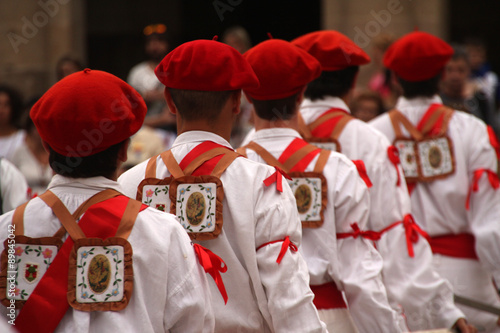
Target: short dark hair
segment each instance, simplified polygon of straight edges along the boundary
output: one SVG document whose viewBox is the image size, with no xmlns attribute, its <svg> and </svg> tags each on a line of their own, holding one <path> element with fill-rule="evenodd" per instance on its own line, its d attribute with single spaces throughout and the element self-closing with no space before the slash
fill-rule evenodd
<svg viewBox="0 0 500 333">
<path fill-rule="evenodd" d="M 9 99 L 9 102 L 11 110 L 10 118 L 9 122 L 11 126 L 18 128 L 22 127 L 20 122 L 23 115 L 24 111 L 23 99 L 21 95 L 17 90 L 12 87 L 5 85 L 0 85 L 0 94 L 3 93 L 7 95 Z"/>
<path fill-rule="evenodd" d="M 344 69 L 336 71 L 323 71 L 319 77 L 313 81 L 309 83 L 305 92 L 305 97 L 306 97 L 312 100 L 322 99 L 328 96 L 341 97 L 346 95 L 353 86 L 357 74 L 359 70 L 359 66 L 351 66 Z"/>
<path fill-rule="evenodd" d="M 65 177 L 76 178 L 87 178 L 101 176 L 111 179 L 118 168 L 117 160 L 119 151 L 128 139 L 111 146 L 103 151 L 86 157 L 72 156 L 65 156 L 56 152 L 49 146 L 49 163 L 54 172 Z"/>
<path fill-rule="evenodd" d="M 284 120 L 288 120 L 292 118 L 292 116 L 296 114 L 298 110 L 298 106 L 296 101 L 300 92 L 294 94 L 291 96 L 282 99 L 270 100 L 259 100 L 251 99 L 254 106 L 254 109 L 258 117 L 262 119 L 269 120 L 277 119 Z"/>
<path fill-rule="evenodd" d="M 403 90 L 403 96 L 406 98 L 427 97 L 431 97 L 435 95 L 439 92 L 439 85 L 442 74 L 442 70 L 440 73 L 433 77 L 429 79 L 422 81 L 413 82 L 407 81 L 397 76 L 397 78 Z"/>
<path fill-rule="evenodd" d="M 173 101 L 182 117 L 187 120 L 190 121 L 196 120 L 201 118 L 206 119 L 209 121 L 214 121 L 220 113 L 225 104 L 232 94 L 238 92 L 238 90 L 214 92 L 210 91 L 183 90 L 179 89 L 167 88 L 172 96 Z"/>
</svg>

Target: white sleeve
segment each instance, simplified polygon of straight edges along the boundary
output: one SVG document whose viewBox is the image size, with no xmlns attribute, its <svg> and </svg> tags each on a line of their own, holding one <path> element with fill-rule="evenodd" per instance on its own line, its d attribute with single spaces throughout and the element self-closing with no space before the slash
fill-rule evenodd
<svg viewBox="0 0 500 333">
<path fill-rule="evenodd" d="M 475 248 L 480 261 L 493 275 L 498 287 L 500 284 L 500 229 L 498 226 L 500 219 L 500 188 L 496 188 L 490 183 L 489 176 L 484 172 L 478 182 L 478 191 L 471 192 L 470 203 L 470 210 L 467 211 L 472 232 L 475 237 Z M 485 169 L 495 173 L 498 169 L 496 155 L 493 148 L 490 143 L 485 124 L 475 119 L 466 125 L 471 132 L 471 134 L 467 142 L 466 156 L 468 157 L 469 177 L 469 190 L 474 181 L 474 174 L 476 170 Z"/>
<path fill-rule="evenodd" d="M 326 326 L 320 320 L 316 309 L 313 303 L 313 294 L 309 286 L 309 273 L 305 262 L 300 253 L 287 249 L 282 261 L 278 264 L 277 259 L 282 248 L 283 242 L 276 242 L 258 249 L 256 255 L 261 281 L 266 293 L 273 326 L 275 332 L 326 332 Z M 298 247 L 301 242 L 301 225 L 294 197 L 285 179 L 283 177 L 283 193 L 278 192 L 274 184 L 267 187 L 255 206 L 266 208 L 258 212 L 256 226 L 256 248 L 267 243 L 282 240 L 288 236 L 291 242 Z"/>
<path fill-rule="evenodd" d="M 350 311 L 354 321 L 360 332 L 399 332 L 396 313 L 392 310 L 389 304 L 381 273 L 383 266 L 382 258 L 370 241 L 360 237 L 356 238 L 351 237 L 343 239 L 339 239 L 337 243 L 340 268 L 339 267 L 341 288 L 345 293 Z M 351 224 L 356 222 L 362 231 L 366 227 L 368 220 L 368 213 L 370 209 L 370 199 L 367 187 L 360 177 L 354 164 L 347 161 L 340 163 L 336 173 L 335 188 L 333 192 L 337 233 L 347 233 L 352 232 Z"/>
<path fill-rule="evenodd" d="M 0 162 L 0 193 L 2 200 L 2 208 L 4 213 L 14 209 L 29 200 L 28 195 L 28 186 L 24 177 L 18 169 L 11 163 L 5 159 L 1 159 Z"/>
<path fill-rule="evenodd" d="M 206 275 L 202 267 L 198 262 L 193 247 L 187 234 L 180 225 L 176 226 L 169 235 L 170 246 L 168 256 L 168 271 L 167 298 L 166 307 L 164 310 L 164 324 L 166 331 L 183 333 L 184 332 L 214 332 L 215 324 L 214 316 L 211 304 L 211 297 Z"/>
</svg>

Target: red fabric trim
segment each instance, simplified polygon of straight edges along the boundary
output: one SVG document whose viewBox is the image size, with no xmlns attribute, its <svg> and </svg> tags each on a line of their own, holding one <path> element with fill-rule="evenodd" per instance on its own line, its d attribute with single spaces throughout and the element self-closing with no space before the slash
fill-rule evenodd
<svg viewBox="0 0 500 333">
<path fill-rule="evenodd" d="M 420 236 L 422 236 L 428 240 L 429 240 L 429 235 L 422 229 L 415 222 L 411 214 L 404 215 L 403 221 L 398 221 L 381 230 L 379 233 L 382 235 L 386 232 L 401 224 L 404 226 L 408 253 L 410 257 L 414 258 L 414 253 L 413 244 L 418 242 Z"/>
<path fill-rule="evenodd" d="M 263 244 L 259 246 L 256 250 L 257 251 L 262 248 L 268 245 L 280 242 L 283 242 L 280 252 L 276 261 L 279 265 L 281 263 L 282 259 L 286 253 L 289 247 L 292 252 L 297 252 L 298 248 L 295 244 L 290 241 L 289 236 L 286 236 L 285 239 L 281 240 L 271 241 Z"/>
<path fill-rule="evenodd" d="M 428 122 L 430 117 L 434 114 L 434 112 L 442 106 L 441 104 L 431 104 L 430 106 L 422 118 L 417 126 L 417 130 L 421 132 L 426 123 Z M 442 114 L 431 129 L 428 134 L 431 136 L 439 134 L 444 118 L 444 114 Z M 428 133 L 424 133 L 422 134 L 426 134 Z"/>
<path fill-rule="evenodd" d="M 418 183 L 414 182 L 407 182 L 407 187 L 409 195 L 411 196 L 412 193 L 416 187 Z"/>
<path fill-rule="evenodd" d="M 361 160 L 353 160 L 351 161 L 355 164 L 357 169 L 360 176 L 363 180 L 368 188 L 372 187 L 372 183 L 367 173 L 365 165 L 363 161 Z"/>
<path fill-rule="evenodd" d="M 224 300 L 225 304 L 227 304 L 228 296 L 220 273 L 225 273 L 227 270 L 227 266 L 223 260 L 218 256 L 208 249 L 198 244 L 193 244 L 193 247 L 198 258 L 200 265 L 204 268 L 205 272 L 210 274 L 214 280 Z"/>
<path fill-rule="evenodd" d="M 473 235 L 468 233 L 462 233 L 460 234 L 451 234 L 438 236 L 430 238 L 429 242 L 433 253 L 452 257 L 468 259 L 473 259 L 478 260 L 477 254 L 475 250 L 475 239 Z"/>
<path fill-rule="evenodd" d="M 492 146 L 495 150 L 497 158 L 498 159 L 500 160 L 500 143 L 497 137 L 496 136 L 494 131 L 492 127 L 488 125 L 487 128 L 489 139 Z"/>
<path fill-rule="evenodd" d="M 324 284 L 320 285 L 310 285 L 310 287 L 313 292 L 315 296 L 313 302 L 317 309 L 328 309 L 343 308 L 347 308 L 345 301 L 342 294 L 338 289 L 334 282 Z"/>
<path fill-rule="evenodd" d="M 282 164 L 286 162 L 295 152 L 308 144 L 307 142 L 299 138 L 295 138 L 282 153 L 278 160 Z"/>
<path fill-rule="evenodd" d="M 397 174 L 398 179 L 397 180 L 396 186 L 400 186 L 401 183 L 400 176 L 398 168 L 398 166 L 400 163 L 399 152 L 397 148 L 394 146 L 392 145 L 388 147 L 387 151 L 388 157 L 390 161 L 394 166 Z"/>
<path fill-rule="evenodd" d="M 205 141 L 194 148 L 185 156 L 179 164 L 180 168 L 183 170 L 197 157 L 202 154 L 208 151 L 219 147 L 226 148 L 230 150 L 231 149 L 227 147 L 216 143 L 211 141 Z"/>
<path fill-rule="evenodd" d="M 223 154 L 220 155 L 215 157 L 207 161 L 198 167 L 192 174 L 194 176 L 206 175 L 210 175 L 216 166 L 217 164 L 224 156 Z"/>
<path fill-rule="evenodd" d="M 337 117 L 329 119 L 316 127 L 311 133 L 313 137 L 324 138 L 330 137 L 337 124 L 344 116 L 345 115 L 342 115 Z M 335 112 L 341 111 L 347 115 L 350 113 L 345 110 L 338 108 L 332 108 L 326 111 L 317 118 L 318 119 L 325 115 L 330 113 Z"/>
<path fill-rule="evenodd" d="M 380 240 L 381 234 L 377 232 L 368 230 L 366 231 L 361 231 L 358 224 L 354 223 L 350 225 L 353 230 L 353 232 L 349 233 L 337 233 L 336 235 L 337 239 L 343 239 L 351 237 L 356 238 L 360 237 L 374 241 Z"/>
<path fill-rule="evenodd" d="M 470 208 L 470 200 L 472 192 L 477 192 L 479 189 L 479 180 L 483 174 L 484 173 L 488 174 L 488 179 L 493 189 L 497 190 L 500 186 L 500 182 L 498 174 L 490 170 L 486 169 L 479 169 L 475 171 L 474 170 L 473 180 L 467 196 L 467 197 L 465 206 L 468 211 Z"/>
<path fill-rule="evenodd" d="M 278 167 L 275 167 L 276 171 L 270 176 L 263 181 L 265 185 L 265 186 L 269 186 L 275 182 L 276 182 L 276 187 L 279 192 L 283 192 L 282 181 L 282 176 L 289 180 L 293 179 L 288 175 L 288 174 Z"/>
<path fill-rule="evenodd" d="M 67 296 L 69 261 L 69 257 L 74 243 L 70 236 L 68 237 L 50 266 L 21 310 L 15 322 L 16 328 L 19 332 L 38 332 L 42 333 L 54 331 L 69 307 Z M 115 235 L 119 225 L 127 204 L 130 199 L 124 196 L 118 196 L 94 205 L 87 210 L 78 224 L 84 233 L 89 238 L 98 238 L 105 239 Z M 140 210 L 147 208 L 144 204 Z"/>
</svg>

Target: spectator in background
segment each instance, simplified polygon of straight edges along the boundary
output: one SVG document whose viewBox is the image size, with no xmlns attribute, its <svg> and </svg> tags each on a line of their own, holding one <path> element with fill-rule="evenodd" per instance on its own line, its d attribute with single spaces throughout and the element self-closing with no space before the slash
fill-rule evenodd
<svg viewBox="0 0 500 333">
<path fill-rule="evenodd" d="M 8 86 L 2 85 L 0 88 L 0 156 L 10 160 L 14 152 L 22 143 L 24 139 L 25 133 L 20 127 L 19 123 L 23 110 L 23 101 L 19 92 L 13 88 Z"/>
<path fill-rule="evenodd" d="M 155 75 L 153 71 L 169 50 L 169 44 L 167 38 L 167 27 L 163 24 L 152 24 L 145 27 L 143 31 L 145 39 L 145 51 L 147 56 L 146 60 L 134 66 L 130 71 L 126 81 L 141 94 L 146 103 L 148 109 L 144 125 L 160 129 L 159 133 L 161 133 L 168 141 L 170 136 L 175 136 L 176 131 L 175 116 L 169 112 L 163 94 L 164 88 Z"/>
<path fill-rule="evenodd" d="M 28 195 L 28 186 L 23 176 L 15 166 L 7 160 L 0 157 L 0 215 L 14 209 L 18 206 L 29 200 Z"/>
<path fill-rule="evenodd" d="M 15 151 L 12 158 L 12 162 L 23 175 L 27 182 L 29 187 L 29 196 L 33 197 L 44 192 L 52 178 L 53 174 L 49 164 L 49 154 L 43 146 L 42 141 L 37 130 L 28 114 L 27 114 L 24 122 L 25 138 L 23 143 Z M 39 98 L 34 98 L 28 107 L 28 113 L 31 108 Z"/>
<path fill-rule="evenodd" d="M 230 143 L 234 147 L 239 147 L 246 136 L 253 126 L 252 106 L 248 101 L 245 96 L 242 95 L 240 107 L 241 112 L 238 115 L 232 130 Z M 246 29 L 241 26 L 232 26 L 225 30 L 222 37 L 222 42 L 235 48 L 239 53 L 243 54 L 252 47 L 251 39 Z"/>
<path fill-rule="evenodd" d="M 354 97 L 352 101 L 350 106 L 351 114 L 355 117 L 365 122 L 367 122 L 381 114 L 386 111 L 383 101 L 379 93 L 372 91 L 363 91 Z"/>
<path fill-rule="evenodd" d="M 83 70 L 83 66 L 82 64 L 78 59 L 71 56 L 65 56 L 61 58 L 60 58 L 56 66 L 56 71 L 57 79 L 58 81 L 67 76 L 78 71 Z"/>
</svg>

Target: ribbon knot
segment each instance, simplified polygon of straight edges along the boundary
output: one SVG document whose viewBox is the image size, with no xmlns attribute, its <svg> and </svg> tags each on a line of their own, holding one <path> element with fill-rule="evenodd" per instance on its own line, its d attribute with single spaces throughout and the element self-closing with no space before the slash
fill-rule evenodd
<svg viewBox="0 0 500 333">
<path fill-rule="evenodd" d="M 285 239 L 281 240 L 271 241 L 261 245 L 257 248 L 257 251 L 262 248 L 268 245 L 280 242 L 283 242 L 280 252 L 276 261 L 279 265 L 280 264 L 289 247 L 292 252 L 297 252 L 298 248 L 295 244 L 290 241 L 289 236 L 286 236 Z"/>
<path fill-rule="evenodd" d="M 359 228 L 359 225 L 355 222 L 350 225 L 353 230 L 353 232 L 349 233 L 337 233 L 337 239 L 342 239 L 350 237 L 357 238 L 360 236 L 365 239 L 370 239 L 368 240 L 376 241 L 380 239 L 381 235 L 380 233 L 371 230 L 363 231 Z"/>
<path fill-rule="evenodd" d="M 278 167 L 275 167 L 275 172 L 270 176 L 263 181 L 265 185 L 265 186 L 269 186 L 274 183 L 276 182 L 276 187 L 279 192 L 283 192 L 282 181 L 282 176 L 289 180 L 293 179 L 284 171 Z"/>
<path fill-rule="evenodd" d="M 466 201 L 466 209 L 469 210 L 470 208 L 470 200 L 472 192 L 477 192 L 479 189 L 479 180 L 483 174 L 484 173 L 488 174 L 488 178 L 489 182 L 493 189 L 497 190 L 500 186 L 500 181 L 498 175 L 494 172 L 490 170 L 486 169 L 479 169 L 474 172 L 473 180 Z"/>
<path fill-rule="evenodd" d="M 404 216 L 402 223 L 405 229 L 406 240 L 409 256 L 413 258 L 414 256 L 413 244 L 418 242 L 420 235 L 429 240 L 428 234 L 417 225 L 413 219 L 412 215 L 408 214 Z"/>
<path fill-rule="evenodd" d="M 394 146 L 392 145 L 388 147 L 387 151 L 388 157 L 391 162 L 394 166 L 395 167 L 398 178 L 396 185 L 399 186 L 400 184 L 400 175 L 398 169 L 398 164 L 400 164 L 399 150 Z"/>
<path fill-rule="evenodd" d="M 223 260 L 218 256 L 208 249 L 198 244 L 194 244 L 193 247 L 197 256 L 201 266 L 204 268 L 205 272 L 210 274 L 214 280 L 224 300 L 225 304 L 227 304 L 228 296 L 220 273 L 225 273 L 227 270 L 227 266 Z"/>
</svg>

